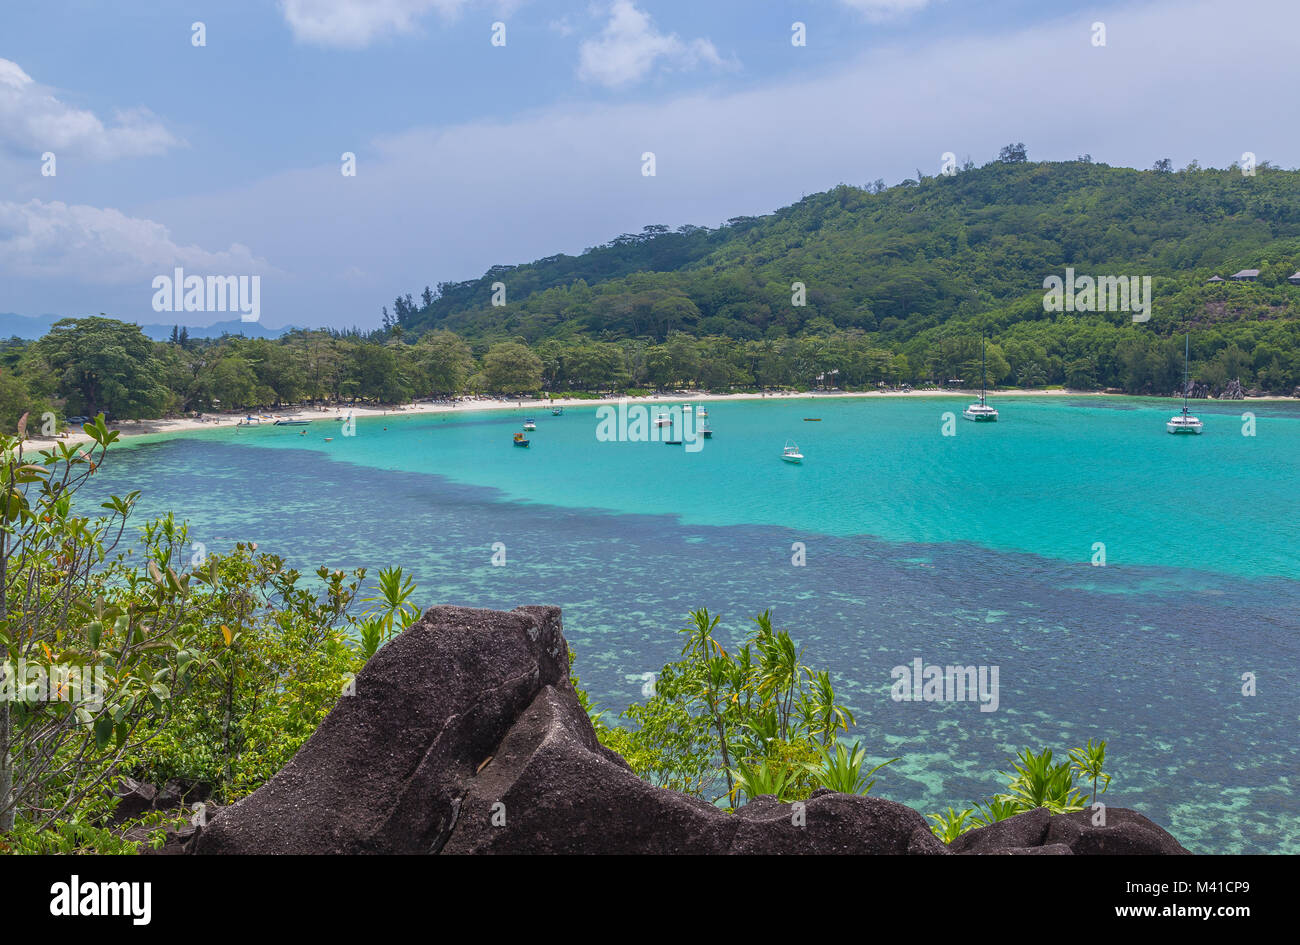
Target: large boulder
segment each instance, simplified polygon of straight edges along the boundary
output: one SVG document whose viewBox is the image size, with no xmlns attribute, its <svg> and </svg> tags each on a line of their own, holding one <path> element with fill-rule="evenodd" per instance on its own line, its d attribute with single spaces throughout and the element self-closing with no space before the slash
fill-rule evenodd
<svg viewBox="0 0 1300 945">
<path fill-rule="evenodd" d="M 443 853 L 606 853 L 695 854 L 751 853 L 892 854 L 946 852 L 918 813 L 896 802 L 818 790 L 803 804 L 784 804 L 769 796 L 756 798 L 733 815 L 694 797 L 655 787 L 636 777 L 618 756 L 599 745 L 588 719 L 571 693 L 547 686 L 520 719 L 467 791 Z M 912 845 L 918 830 L 928 839 Z"/>
<path fill-rule="evenodd" d="M 1045 808 L 1038 808 L 1031 811 L 1013 816 L 986 826 L 970 830 L 953 840 L 948 846 L 953 853 L 981 853 L 996 852 L 1006 849 L 1035 848 L 1043 845 L 1049 828 L 1050 814 Z"/>
<path fill-rule="evenodd" d="M 523 607 L 509 613 L 456 607 L 434 607 L 372 658 L 355 680 L 354 694 L 344 696 L 286 767 L 257 791 L 228 808 L 208 825 L 194 845 L 198 853 L 428 853 L 438 851 L 446 841 L 470 784 L 541 690 L 550 685 L 569 692 L 567 644 L 561 632 L 560 610 L 553 607 Z"/>
<path fill-rule="evenodd" d="M 634 775 L 624 760 L 601 744 L 568 679 L 568 651 L 557 607 L 524 607 L 508 612 L 436 606 L 373 657 L 355 680 L 355 693 L 345 696 L 287 766 L 259 790 L 224 810 L 180 845 L 196 853 L 626 853 L 649 854 L 798 853 L 947 855 L 952 852 L 1042 853 L 1103 852 L 1147 841 L 1149 820 L 1101 839 L 1083 840 L 1085 825 L 1069 823 L 1080 835 L 1069 841 L 1052 840 L 1047 811 L 1036 811 L 968 834 L 951 849 L 935 838 L 921 814 L 893 801 L 818 790 L 798 805 L 759 796 L 733 814 L 692 796 L 652 786 Z"/>
<path fill-rule="evenodd" d="M 1104 824 L 1094 824 L 1095 814 L 1088 810 L 1052 815 L 1046 809 L 1040 808 L 964 833 L 949 844 L 950 852 L 968 854 L 1011 853 L 1070 854 L 1158 854 L 1173 855 L 1190 854 L 1174 837 L 1141 814 L 1125 808 L 1109 807 L 1105 809 Z"/>
</svg>

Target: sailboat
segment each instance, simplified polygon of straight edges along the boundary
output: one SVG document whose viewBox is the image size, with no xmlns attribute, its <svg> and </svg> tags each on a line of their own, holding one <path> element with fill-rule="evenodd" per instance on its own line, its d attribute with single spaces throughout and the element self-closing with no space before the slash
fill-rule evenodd
<svg viewBox="0 0 1300 945">
<path fill-rule="evenodd" d="M 1190 337 L 1188 333 L 1185 337 L 1185 357 L 1183 390 L 1184 394 L 1184 404 L 1180 414 L 1173 417 L 1166 424 L 1167 432 L 1171 434 L 1201 434 L 1203 427 L 1202 422 L 1194 416 L 1190 416 L 1187 403 L 1189 394 L 1188 381 L 1190 346 Z"/>
<path fill-rule="evenodd" d="M 981 343 L 981 366 L 982 376 L 981 393 L 979 403 L 969 405 L 963 412 L 963 418 L 977 422 L 995 422 L 998 418 L 998 411 L 986 404 L 986 375 L 985 340 L 982 336 Z"/>
</svg>

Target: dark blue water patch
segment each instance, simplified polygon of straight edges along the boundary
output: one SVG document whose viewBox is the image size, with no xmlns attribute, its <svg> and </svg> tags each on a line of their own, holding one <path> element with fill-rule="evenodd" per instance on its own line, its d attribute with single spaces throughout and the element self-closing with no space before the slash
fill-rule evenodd
<svg viewBox="0 0 1300 945">
<path fill-rule="evenodd" d="M 1208 852 L 1273 851 L 1296 836 L 1300 810 L 1291 787 L 1300 760 L 1295 743 L 1300 693 L 1291 681 L 1297 661 L 1300 582 L 1179 573 L 1176 581 L 1160 569 L 1099 567 L 957 544 L 907 544 L 799 533 L 781 527 L 680 525 L 666 497 L 664 515 L 635 515 L 507 502 L 497 491 L 425 475 L 332 464 L 310 451 L 267 451 L 193 440 L 151 444 L 117 453 L 94 489 L 143 490 L 142 516 L 174 510 L 213 551 L 235 539 L 255 541 L 299 568 L 402 565 L 416 578 L 421 606 L 445 603 L 508 609 L 523 604 L 561 605 L 582 681 L 599 704 L 613 713 L 641 698 L 642 675 L 677 657 L 688 611 L 703 605 L 724 616 L 722 640 L 734 647 L 749 629 L 748 618 L 767 607 L 803 647 L 807 664 L 828 669 L 857 720 L 854 732 L 877 758 L 901 756 L 882 776 L 876 791 L 925 811 L 969 804 L 1001 788 L 996 773 L 1020 746 L 1070 748 L 1092 737 L 1108 738 L 1116 782 L 1104 801 L 1141 809 L 1194 848 Z M 998 666 L 1001 698 L 997 712 L 983 713 L 975 703 L 900 703 L 890 699 L 891 670 L 917 657 L 929 664 Z M 1242 673 L 1258 675 L 1258 695 L 1242 696 Z M 506 566 L 491 565 L 496 542 L 505 545 Z M 792 564 L 796 541 L 805 545 L 806 565 Z"/>
</svg>

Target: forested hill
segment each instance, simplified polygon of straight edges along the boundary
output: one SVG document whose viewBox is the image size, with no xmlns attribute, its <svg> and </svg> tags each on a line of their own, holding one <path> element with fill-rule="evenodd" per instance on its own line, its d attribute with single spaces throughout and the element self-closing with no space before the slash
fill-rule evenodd
<svg viewBox="0 0 1300 945">
<path fill-rule="evenodd" d="M 855 330 L 876 336 L 881 345 L 895 349 L 944 325 L 955 332 L 1000 333 L 1019 322 L 1063 317 L 1043 310 L 1043 279 L 1071 267 L 1080 275 L 1153 276 L 1156 299 L 1148 330 L 1163 335 L 1209 321 L 1292 319 L 1300 312 L 1300 290 L 1286 281 L 1300 266 L 1300 173 L 1262 166 L 1250 177 L 1237 170 L 1138 171 L 1082 161 L 1059 163 L 999 162 L 883 189 L 840 186 L 764 217 L 736 218 L 720 228 L 653 226 L 574 256 L 560 255 L 519 266 L 496 266 L 482 277 L 399 299 L 394 313 L 406 334 L 441 327 L 478 341 L 518 338 L 530 342 L 584 335 L 602 339 L 641 338 L 661 343 L 673 332 L 754 340 Z M 1263 270 L 1256 285 L 1206 286 L 1206 279 L 1248 268 Z M 792 284 L 807 286 L 806 306 L 792 305 Z M 505 286 L 506 305 L 491 305 L 496 282 Z M 1094 316 L 1119 325 L 1127 315 Z"/>
</svg>

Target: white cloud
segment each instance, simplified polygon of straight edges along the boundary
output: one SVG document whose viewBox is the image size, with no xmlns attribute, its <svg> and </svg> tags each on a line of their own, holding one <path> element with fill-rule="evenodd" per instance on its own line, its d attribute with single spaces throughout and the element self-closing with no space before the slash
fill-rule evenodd
<svg viewBox="0 0 1300 945">
<path fill-rule="evenodd" d="M 147 109 L 138 108 L 115 111 L 112 124 L 107 125 L 91 111 L 75 108 L 60 101 L 51 89 L 38 83 L 15 62 L 0 57 L 0 146 L 11 150 L 61 153 L 67 151 L 101 159 L 109 159 L 160 154 L 181 144 Z"/>
<path fill-rule="evenodd" d="M 174 241 L 167 227 L 155 221 L 127 216 L 118 210 L 34 199 L 22 204 L 0 200 L 0 273 L 13 278 L 71 280 L 94 285 L 118 285 L 149 281 L 156 274 L 169 274 L 175 265 L 208 274 L 253 274 L 268 271 L 268 266 L 237 242 L 224 251 L 212 252 L 195 245 L 181 245 Z"/>
<path fill-rule="evenodd" d="M 661 61 L 665 67 L 687 69 L 702 64 L 718 67 L 732 65 L 722 58 L 713 43 L 706 39 L 696 39 L 686 43 L 674 34 L 665 34 L 656 30 L 649 15 L 641 10 L 630 0 L 616 0 L 611 4 L 609 19 L 600 35 L 580 44 L 579 78 L 612 87 L 618 87 L 644 79 Z"/>
<path fill-rule="evenodd" d="M 480 0 L 280 0 L 283 15 L 297 41 L 327 46 L 362 48 L 383 37 L 417 31 L 421 20 L 434 11 L 447 20 L 454 19 L 467 7 Z M 504 16 L 519 5 L 520 0 L 496 0 L 484 6 Z"/>
<path fill-rule="evenodd" d="M 1300 63 L 1293 54 L 1300 10 L 1293 0 L 1257 0 L 1250 17 L 1222 17 L 1233 0 L 1164 0 L 1135 9 L 1116 4 L 1081 19 L 1070 16 L 1008 32 L 997 29 L 874 49 L 833 73 L 819 70 L 742 89 L 706 89 L 657 101 L 582 103 L 436 128 L 417 128 L 372 144 L 358 177 L 342 178 L 337 162 L 285 172 L 215 193 L 170 196 L 128 212 L 168 224 L 202 246 L 252 245 L 288 274 L 264 285 L 264 312 L 273 312 L 271 293 L 279 285 L 282 301 L 270 324 L 377 325 L 380 304 L 438 281 L 477 277 L 489 266 L 576 251 L 651 223 L 715 225 L 734 215 L 765 213 L 840 182 L 855 184 L 938 173 L 944 151 L 984 163 L 1010 141 L 1027 142 L 1030 160 L 1068 159 L 1088 151 L 1099 161 L 1147 168 L 1160 157 L 1225 167 L 1247 150 L 1290 168 L 1300 162 L 1300 125 L 1280 117 L 1274 98 L 1241 90 L 1300 87 Z M 31 312 L 128 310 L 140 298 L 136 290 L 90 290 L 62 280 L 77 274 L 71 258 L 59 278 L 7 280 L 0 261 L 1 308 Z M 1213 23 L 1214 70 L 1185 52 L 1207 42 L 1205 23 Z M 1109 46 L 1091 46 L 1091 20 L 1107 22 Z M 640 155 L 655 150 L 659 176 L 642 177 Z M 0 216 L 0 248 L 12 237 Z"/>
</svg>

